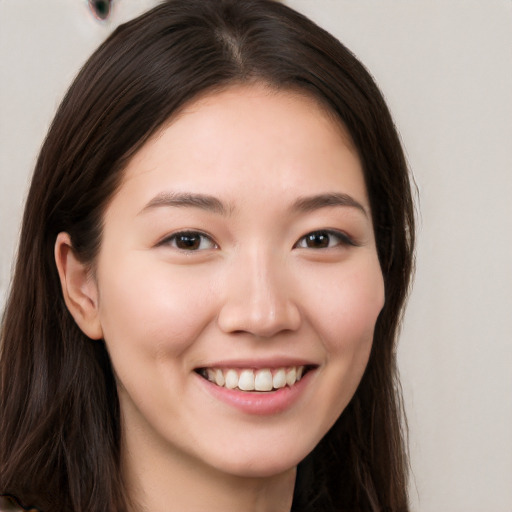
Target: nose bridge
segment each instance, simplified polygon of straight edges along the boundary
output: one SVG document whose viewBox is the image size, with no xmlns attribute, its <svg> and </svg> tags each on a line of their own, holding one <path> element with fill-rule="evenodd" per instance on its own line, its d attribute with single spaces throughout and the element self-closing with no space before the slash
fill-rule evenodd
<svg viewBox="0 0 512 512">
<path fill-rule="evenodd" d="M 260 337 L 269 337 L 282 331 L 296 330 L 300 324 L 300 313 L 289 285 L 289 278 L 285 262 L 281 255 L 271 250 L 254 246 L 239 254 L 232 266 L 232 270 L 227 279 L 225 300 L 219 316 L 220 328 L 227 332 L 247 332 Z"/>
</svg>

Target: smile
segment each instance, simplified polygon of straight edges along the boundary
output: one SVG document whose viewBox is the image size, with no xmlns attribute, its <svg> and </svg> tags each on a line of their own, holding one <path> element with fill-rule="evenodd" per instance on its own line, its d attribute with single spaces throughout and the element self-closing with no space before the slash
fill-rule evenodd
<svg viewBox="0 0 512 512">
<path fill-rule="evenodd" d="M 275 369 L 265 368 L 255 370 L 250 368 L 242 369 L 236 368 L 202 368 L 197 370 L 197 373 L 215 385 L 229 389 L 244 391 L 270 392 L 287 387 L 291 387 L 298 382 L 309 369 L 307 366 L 300 366 L 284 367 Z"/>
</svg>

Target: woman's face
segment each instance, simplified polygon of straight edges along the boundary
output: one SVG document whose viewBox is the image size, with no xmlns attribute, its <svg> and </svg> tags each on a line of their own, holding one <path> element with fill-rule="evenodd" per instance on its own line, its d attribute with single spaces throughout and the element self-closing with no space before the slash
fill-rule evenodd
<svg viewBox="0 0 512 512">
<path fill-rule="evenodd" d="M 117 378 L 127 450 L 177 457 L 192 465 L 244 476 L 268 476 L 292 468 L 314 448 L 349 403 L 363 374 L 371 347 L 375 323 L 384 302 L 384 291 L 361 164 L 346 132 L 311 98 L 291 92 L 277 92 L 255 85 L 234 87 L 193 102 L 135 155 L 127 168 L 122 185 L 106 210 L 102 245 L 96 265 L 97 317 Z"/>
</svg>

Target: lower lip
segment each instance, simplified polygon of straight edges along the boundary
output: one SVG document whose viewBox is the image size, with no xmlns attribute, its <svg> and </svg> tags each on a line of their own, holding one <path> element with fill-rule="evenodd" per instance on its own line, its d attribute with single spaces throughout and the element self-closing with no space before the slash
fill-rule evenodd
<svg viewBox="0 0 512 512">
<path fill-rule="evenodd" d="M 304 392 L 314 370 L 310 370 L 301 380 L 297 382 L 291 387 L 287 386 L 278 390 L 269 392 L 246 392 L 235 389 L 230 389 L 218 386 L 207 380 L 201 376 L 197 375 L 205 389 L 217 399 L 245 413 L 255 415 L 274 415 L 285 411 L 293 406 Z"/>
</svg>

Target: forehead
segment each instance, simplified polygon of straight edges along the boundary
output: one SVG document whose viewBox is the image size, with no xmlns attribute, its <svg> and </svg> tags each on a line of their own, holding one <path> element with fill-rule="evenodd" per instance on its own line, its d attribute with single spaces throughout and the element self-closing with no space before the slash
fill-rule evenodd
<svg viewBox="0 0 512 512">
<path fill-rule="evenodd" d="M 210 111 L 221 110 L 232 119 L 238 114 L 242 116 L 243 110 L 228 108 L 232 107 L 238 107 L 242 104 L 248 107 L 255 106 L 261 107 L 264 103 L 291 118 L 293 113 L 304 115 L 307 111 L 311 117 L 315 117 L 318 121 L 322 118 L 343 138 L 346 144 L 355 149 L 352 139 L 344 124 L 325 98 L 318 96 L 307 90 L 294 85 L 287 87 L 281 87 L 266 83 L 257 81 L 249 83 L 231 84 L 227 86 L 205 91 L 186 103 L 176 111 L 157 133 L 154 137 L 158 137 L 162 132 L 185 116 L 201 111 L 205 112 Z M 259 110 L 262 118 L 269 113 L 265 108 Z M 261 116 L 255 116 L 254 121 L 258 120 Z"/>
<path fill-rule="evenodd" d="M 167 188 L 180 191 L 205 192 L 218 195 L 226 195 L 228 200 L 239 197 L 241 191 L 257 191 L 260 199 L 265 200 L 264 191 L 270 196 L 280 194 L 284 201 L 288 195 L 310 188 L 313 192 L 324 193 L 337 189 L 354 194 L 360 202 L 366 202 L 366 191 L 360 161 L 349 134 L 336 116 L 315 98 L 300 91 L 276 90 L 259 84 L 234 86 L 222 91 L 207 94 L 187 104 L 135 154 L 126 168 L 121 190 L 130 189 L 139 196 L 146 194 L 145 200 Z"/>
</svg>

